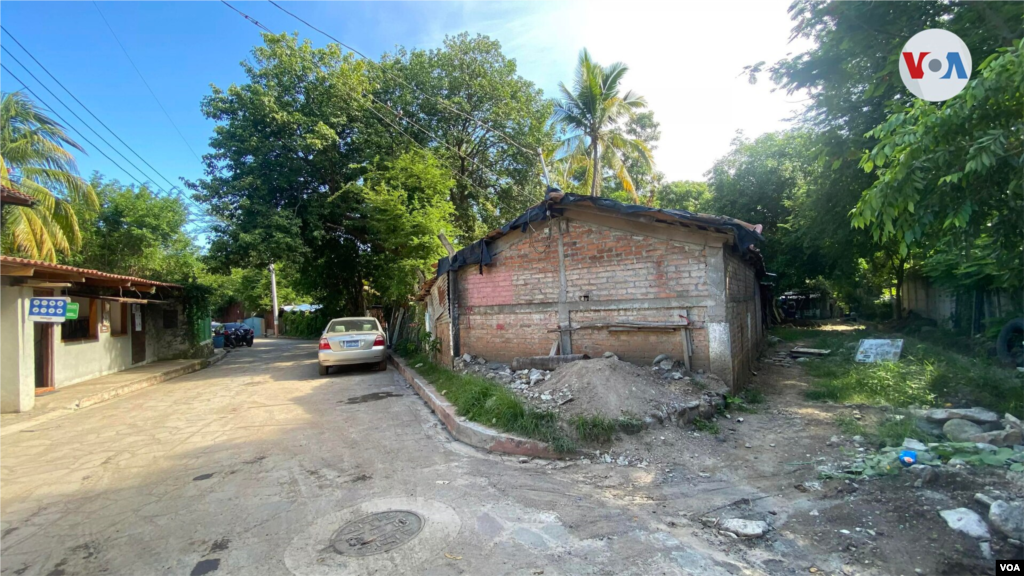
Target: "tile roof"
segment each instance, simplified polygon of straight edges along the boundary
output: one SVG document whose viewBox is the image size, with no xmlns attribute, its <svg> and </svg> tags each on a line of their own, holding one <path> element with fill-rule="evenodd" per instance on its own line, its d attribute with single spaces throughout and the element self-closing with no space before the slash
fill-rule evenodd
<svg viewBox="0 0 1024 576">
<path fill-rule="evenodd" d="M 0 202 L 18 205 L 30 206 L 36 203 L 36 199 L 31 196 L 13 189 L 5 185 L 0 184 Z"/>
<path fill-rule="evenodd" d="M 43 270 L 75 274 L 86 278 L 90 278 L 126 281 L 132 283 L 150 286 L 158 286 L 172 288 L 182 288 L 182 286 L 171 283 L 167 283 L 135 277 L 114 274 L 90 269 L 81 268 L 65 265 L 9 256 L 0 256 L 0 265 L 19 266 Z"/>
</svg>

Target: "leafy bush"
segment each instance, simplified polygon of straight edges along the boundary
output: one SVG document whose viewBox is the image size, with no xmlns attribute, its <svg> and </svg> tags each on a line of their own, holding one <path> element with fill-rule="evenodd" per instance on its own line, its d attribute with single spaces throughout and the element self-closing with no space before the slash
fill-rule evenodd
<svg viewBox="0 0 1024 576">
<path fill-rule="evenodd" d="M 301 338 L 318 339 L 321 335 L 330 319 L 324 315 L 318 312 L 311 313 L 297 312 L 293 311 L 284 313 L 281 319 L 282 334 Z"/>
<path fill-rule="evenodd" d="M 697 418 L 693 422 L 695 428 L 700 431 L 715 435 L 717 435 L 721 432 L 716 421 Z"/>
</svg>

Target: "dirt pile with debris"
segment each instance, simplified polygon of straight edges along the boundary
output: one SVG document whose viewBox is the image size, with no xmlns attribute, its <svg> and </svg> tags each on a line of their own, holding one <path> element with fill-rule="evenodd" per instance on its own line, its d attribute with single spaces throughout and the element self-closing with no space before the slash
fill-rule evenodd
<svg viewBox="0 0 1024 576">
<path fill-rule="evenodd" d="M 569 416 L 582 415 L 600 415 L 610 418 L 631 417 L 647 420 L 651 424 L 675 418 L 687 410 L 697 411 L 701 406 L 709 406 L 713 415 L 715 398 L 719 398 L 727 391 L 722 380 L 710 375 L 681 376 L 677 379 L 659 377 L 655 372 L 615 358 L 602 358 L 574 362 L 560 367 L 552 373 L 548 379 L 539 382 L 533 387 L 531 396 L 550 406 L 557 406 L 562 414 Z"/>
</svg>

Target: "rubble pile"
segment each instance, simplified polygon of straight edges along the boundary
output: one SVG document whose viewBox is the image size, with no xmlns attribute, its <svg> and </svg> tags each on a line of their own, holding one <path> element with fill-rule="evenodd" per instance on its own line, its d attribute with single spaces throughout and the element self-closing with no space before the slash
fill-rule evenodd
<svg viewBox="0 0 1024 576">
<path fill-rule="evenodd" d="M 601 358 L 568 363 L 553 371 L 534 369 L 514 371 L 507 365 L 467 354 L 455 361 L 456 370 L 494 380 L 508 388 L 533 405 L 569 416 L 584 415 L 600 415 L 609 418 L 629 417 L 643 422 L 644 427 L 656 425 L 687 425 L 697 418 L 711 419 L 723 402 L 727 387 L 719 377 L 702 371 L 690 372 L 681 363 L 665 355 L 658 356 L 652 366 L 646 369 L 621 360 L 611 352 Z"/>
<path fill-rule="evenodd" d="M 916 427 L 936 438 L 945 438 L 952 442 L 966 442 L 987 444 L 998 448 L 1018 446 L 1024 444 L 1024 427 L 1021 420 L 1010 414 L 1006 414 L 1001 419 L 996 412 L 976 407 L 974 408 L 958 408 L 923 410 L 917 409 L 911 411 L 915 419 Z"/>
</svg>

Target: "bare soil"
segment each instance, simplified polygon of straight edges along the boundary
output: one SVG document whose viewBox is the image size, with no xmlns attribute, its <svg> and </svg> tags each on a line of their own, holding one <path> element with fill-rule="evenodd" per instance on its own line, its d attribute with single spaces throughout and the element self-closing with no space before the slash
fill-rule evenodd
<svg viewBox="0 0 1024 576">
<path fill-rule="evenodd" d="M 567 416 L 584 415 L 599 415 L 610 418 L 626 417 L 641 418 L 655 412 L 666 412 L 669 407 L 700 400 L 705 391 L 721 394 L 726 390 L 720 379 L 705 380 L 688 377 L 677 379 L 663 378 L 651 370 L 613 358 L 601 358 L 567 364 L 556 369 L 547 380 L 540 382 L 531 389 L 559 406 L 561 413 Z"/>
<path fill-rule="evenodd" d="M 916 475 L 906 470 L 895 476 L 858 480 L 821 480 L 819 468 L 853 460 L 858 453 L 877 449 L 843 435 L 833 421 L 838 413 L 868 419 L 882 417 L 878 409 L 861 405 L 839 405 L 808 401 L 804 395 L 810 380 L 799 363 L 772 362 L 775 353 L 804 343 L 783 343 L 765 353 L 751 385 L 764 393 L 767 399 L 750 414 L 728 410 L 717 417 L 718 435 L 697 431 L 691 426 L 654 426 L 635 435 L 619 435 L 612 444 L 595 451 L 566 468 L 578 481 L 601 489 L 611 499 L 630 501 L 645 513 L 658 514 L 668 534 L 702 537 L 710 546 L 736 554 L 770 574 L 902 575 L 923 574 L 994 574 L 994 558 L 1021 558 L 1024 551 L 993 529 L 990 558 L 980 542 L 949 528 L 937 512 L 967 506 L 985 517 L 988 511 L 973 500 L 978 491 L 1008 499 L 1024 498 L 1024 477 L 997 468 L 942 468 L 936 481 L 915 488 Z M 765 521 L 773 528 L 764 538 L 738 539 L 700 523 L 702 518 L 740 518 Z M 572 383 L 567 371 L 560 377 Z M 647 406 L 642 399 L 631 406 Z"/>
</svg>

